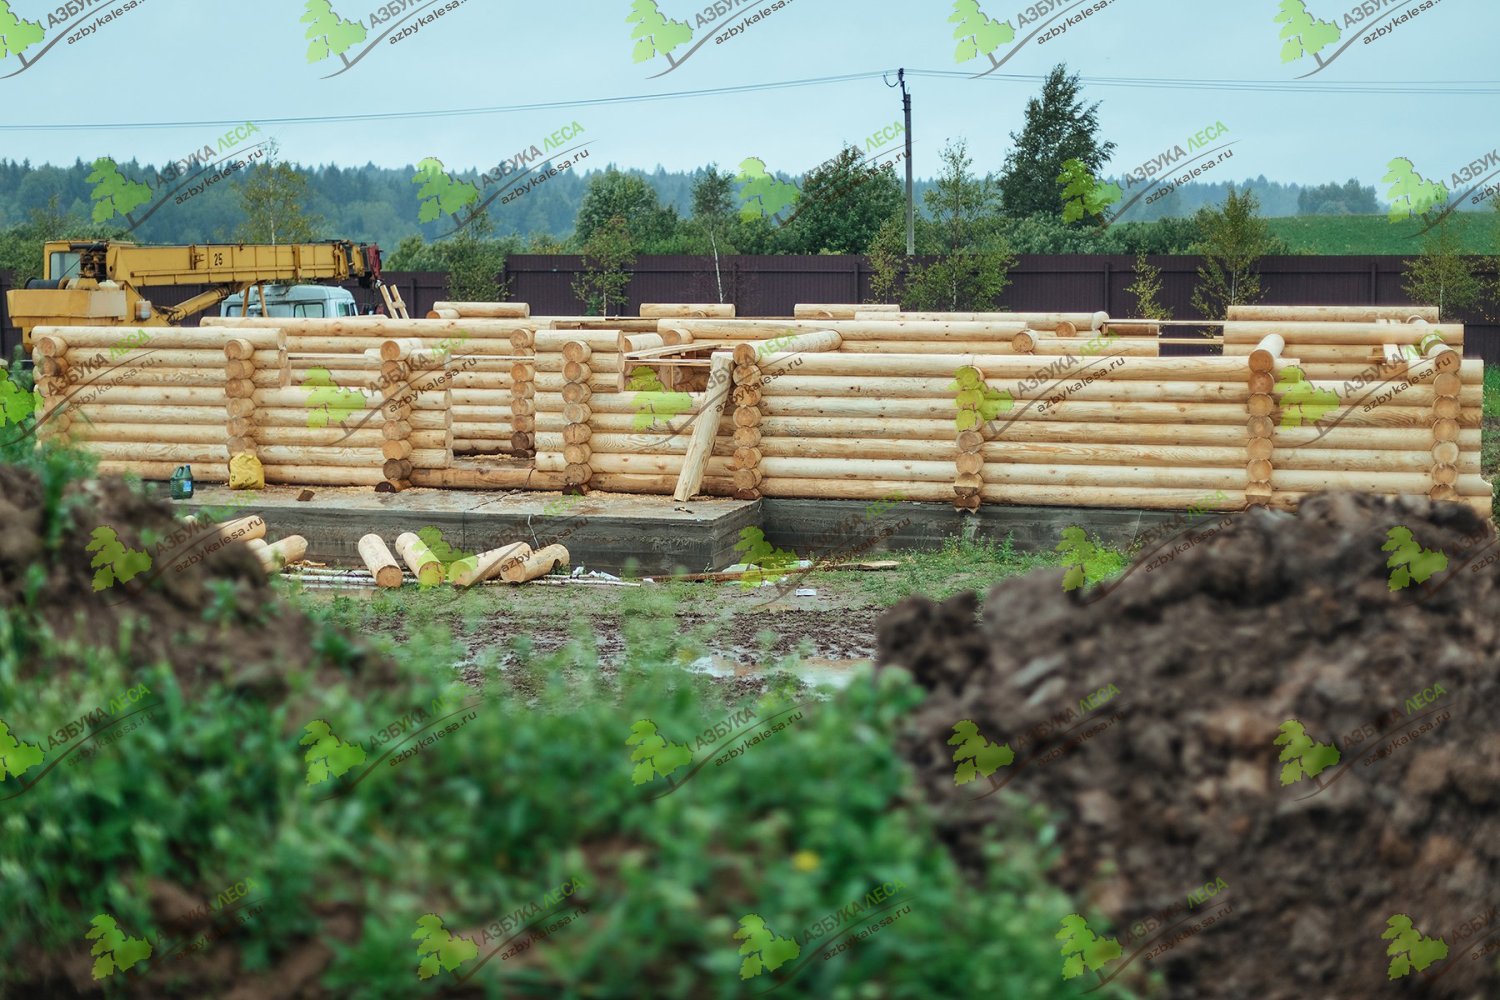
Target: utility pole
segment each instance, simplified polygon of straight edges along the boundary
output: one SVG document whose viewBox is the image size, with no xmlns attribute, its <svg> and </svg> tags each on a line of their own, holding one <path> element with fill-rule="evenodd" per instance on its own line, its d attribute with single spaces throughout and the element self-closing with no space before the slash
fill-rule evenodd
<svg viewBox="0 0 1500 1000">
<path fill-rule="evenodd" d="M 904 67 L 898 70 L 898 80 L 902 90 L 905 122 L 906 192 L 906 252 L 908 257 L 914 256 L 914 193 L 912 151 L 912 106 L 911 97 L 904 80 Z"/>
</svg>

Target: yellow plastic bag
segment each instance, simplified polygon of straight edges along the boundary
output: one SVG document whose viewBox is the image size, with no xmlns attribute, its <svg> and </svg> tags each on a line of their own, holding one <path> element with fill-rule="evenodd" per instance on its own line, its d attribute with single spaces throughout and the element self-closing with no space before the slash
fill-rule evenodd
<svg viewBox="0 0 1500 1000">
<path fill-rule="evenodd" d="M 265 486 L 264 468 L 257 457 L 249 453 L 239 453 L 231 457 L 229 465 L 230 474 L 229 489 L 234 490 L 263 490 Z"/>
</svg>

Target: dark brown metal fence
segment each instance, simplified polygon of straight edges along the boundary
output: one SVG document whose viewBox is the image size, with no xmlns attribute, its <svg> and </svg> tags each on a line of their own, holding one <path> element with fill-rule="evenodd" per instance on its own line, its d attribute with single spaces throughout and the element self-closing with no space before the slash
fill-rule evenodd
<svg viewBox="0 0 1500 1000">
<path fill-rule="evenodd" d="M 865 258 L 853 256 L 729 256 L 718 259 L 698 256 L 643 256 L 633 268 L 626 311 L 642 302 L 734 302 L 740 315 L 789 316 L 797 303 L 867 301 L 871 272 Z M 1126 289 L 1134 280 L 1134 257 L 1086 255 L 1031 255 L 1020 257 L 1000 306 L 1021 311 L 1104 311 L 1121 318 L 1135 311 L 1135 299 Z M 1392 256 L 1283 256 L 1264 258 L 1260 267 L 1268 304 L 1391 305 L 1409 302 L 1401 288 L 1406 259 Z M 582 258 L 572 255 L 520 255 L 509 257 L 500 278 L 511 282 L 510 299 L 528 302 L 536 315 L 579 314 L 585 309 L 571 287 L 582 266 Z M 1202 319 L 1191 303 L 1199 257 L 1163 256 L 1149 259 L 1163 274 L 1161 301 L 1176 319 Z M 413 315 L 424 315 L 433 303 L 447 297 L 445 275 L 433 272 L 388 273 L 385 279 L 398 286 Z M 1466 355 L 1500 363 L 1500 327 L 1477 314 L 1453 317 L 1469 324 Z M 20 336 L 8 323 L 0 294 L 0 330 L 7 359 Z M 179 303 L 204 289 L 185 286 L 162 291 L 162 303 Z M 362 308 L 380 304 L 376 292 L 349 284 Z M 8 272 L 0 272 L 0 292 L 8 287 Z"/>
<path fill-rule="evenodd" d="M 713 257 L 663 256 L 639 259 L 626 294 L 631 307 L 643 302 L 734 302 L 740 315 L 789 316 L 797 303 L 866 301 L 869 297 L 871 272 L 865 258 L 849 256 L 734 256 L 720 258 L 716 269 Z M 1127 289 L 1134 281 L 1134 257 L 1119 255 L 1029 255 L 1020 257 L 999 306 L 1020 311 L 1105 311 L 1118 318 L 1133 315 L 1137 303 Z M 1266 304 L 1393 305 L 1410 303 L 1401 287 L 1407 260 L 1393 256 L 1278 256 L 1265 258 L 1260 265 Z M 509 257 L 504 274 L 512 283 L 511 298 L 530 303 L 534 314 L 575 314 L 584 308 L 571 286 L 582 265 L 581 257 L 566 255 L 529 255 Z M 1191 303 L 1202 258 L 1187 256 L 1152 256 L 1147 260 L 1162 271 L 1161 301 L 1175 319 L 1204 319 Z M 1500 327 L 1479 315 L 1459 315 L 1453 318 L 1468 323 L 1465 354 L 1500 363 Z"/>
</svg>

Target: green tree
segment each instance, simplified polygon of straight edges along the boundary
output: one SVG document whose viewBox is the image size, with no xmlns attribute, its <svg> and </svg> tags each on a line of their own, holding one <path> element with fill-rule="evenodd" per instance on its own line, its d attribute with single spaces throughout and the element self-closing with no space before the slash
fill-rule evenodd
<svg viewBox="0 0 1500 1000">
<path fill-rule="evenodd" d="M 440 159 L 428 157 L 419 162 L 411 182 L 420 186 L 417 196 L 421 204 L 418 219 L 423 223 L 433 222 L 445 215 L 452 218 L 456 227 L 464 225 L 457 214 L 460 210 L 480 200 L 481 195 L 477 186 L 471 182 L 458 182 L 446 172 Z"/>
<path fill-rule="evenodd" d="M 130 212 L 150 201 L 152 193 L 148 185 L 130 180 L 123 175 L 113 159 L 105 157 L 94 161 L 93 168 L 85 181 L 95 185 L 92 195 L 94 206 L 92 214 L 93 221 L 97 223 L 106 222 L 118 215 L 134 225 Z"/>
<path fill-rule="evenodd" d="M 119 972 L 127 972 L 140 962 L 149 958 L 153 951 L 152 946 L 143 939 L 127 937 L 119 928 L 115 919 L 107 914 L 100 914 L 93 919 L 90 932 L 86 936 L 86 940 L 95 941 L 90 954 L 98 957 L 91 970 L 94 980 L 103 980 Z"/>
<path fill-rule="evenodd" d="M 768 173 L 765 162 L 760 157 L 750 157 L 741 162 L 740 171 L 735 180 L 743 185 L 739 195 L 742 201 L 740 212 L 742 218 L 748 221 L 762 217 L 773 220 L 796 204 L 801 193 L 795 184 L 779 180 Z"/>
<path fill-rule="evenodd" d="M 305 734 L 298 743 L 302 746 L 310 746 L 304 757 L 307 767 L 306 785 L 316 785 L 342 776 L 353 768 L 364 763 L 367 757 L 366 751 L 358 745 L 346 742 L 335 735 L 326 721 L 319 719 L 304 726 Z"/>
<path fill-rule="evenodd" d="M 636 41 L 633 51 L 633 61 L 637 63 L 648 61 L 658 55 L 664 56 L 673 68 L 678 64 L 670 55 L 671 51 L 692 39 L 693 30 L 689 23 L 668 19 L 660 12 L 656 0 L 634 0 L 626 22 L 637 26 L 630 37 Z"/>
<path fill-rule="evenodd" d="M 308 0 L 301 22 L 310 24 L 305 37 L 311 42 L 307 51 L 307 62 L 314 63 L 326 59 L 331 55 L 339 55 L 346 67 L 350 64 L 344 53 L 351 47 L 364 41 L 367 36 L 366 29 L 359 22 L 344 20 L 332 10 L 330 0 Z"/>
<path fill-rule="evenodd" d="M 1044 83 L 1040 97 L 1028 100 L 1022 132 L 1010 135 L 1015 146 L 1007 158 L 999 182 L 1004 212 L 1012 217 L 1055 213 L 1062 187 L 1058 180 L 1067 161 L 1077 160 L 1091 175 L 1098 176 L 1114 152 L 1115 143 L 1099 141 L 1098 101 L 1089 106 L 1081 98 L 1082 85 L 1078 74 L 1069 75 L 1061 63 L 1052 70 Z"/>
<path fill-rule="evenodd" d="M 1477 307 L 1487 295 L 1486 281 L 1479 267 L 1464 253 L 1457 220 L 1451 217 L 1439 222 L 1429 231 L 1419 256 L 1409 260 L 1402 284 L 1403 289 L 1414 303 L 1438 305 L 1442 318 L 1453 320 L 1456 314 Z"/>
<path fill-rule="evenodd" d="M 1014 762 L 1015 755 L 1008 745 L 991 743 L 979 733 L 977 725 L 971 720 L 963 720 L 953 726 L 954 733 L 947 741 L 948 745 L 957 747 L 951 757 L 957 764 L 954 783 L 961 785 L 971 782 L 981 775 L 990 779 L 992 785 L 997 784 L 993 777 L 995 771 Z"/>
<path fill-rule="evenodd" d="M 661 206 L 657 191 L 643 178 L 633 173 L 623 173 L 611 166 L 606 171 L 590 176 L 576 219 L 575 239 L 585 246 L 598 230 L 609 225 L 616 219 L 622 219 L 633 246 L 645 249 L 671 236 L 678 222 L 675 210 Z"/>
<path fill-rule="evenodd" d="M 454 972 L 465 962 L 478 956 L 478 946 L 473 942 L 453 934 L 445 928 L 443 918 L 430 912 L 419 919 L 417 931 L 411 937 L 419 942 L 418 955 L 422 958 L 418 971 L 419 978 L 425 981 L 435 976 L 441 971 Z"/>
<path fill-rule="evenodd" d="M 584 301 L 588 315 L 610 316 L 622 314 L 627 304 L 626 290 L 631 280 L 631 271 L 636 259 L 635 244 L 625 219 L 616 215 L 604 225 L 594 230 L 583 245 L 584 270 L 575 277 L 572 287 L 575 294 Z"/>
<path fill-rule="evenodd" d="M 1321 67 L 1324 63 L 1317 54 L 1324 48 L 1340 39 L 1341 31 L 1333 22 L 1317 20 L 1307 11 L 1305 0 L 1283 0 L 1274 21 L 1284 26 L 1280 35 L 1285 42 L 1281 54 L 1283 63 L 1297 60 L 1312 54 Z"/>
<path fill-rule="evenodd" d="M 1135 314 L 1139 317 L 1156 320 L 1168 320 L 1172 319 L 1170 309 L 1160 303 L 1159 297 L 1163 286 L 1160 269 L 1150 264 L 1145 253 L 1138 253 L 1134 267 L 1134 280 L 1126 289 L 1136 300 Z"/>
<path fill-rule="evenodd" d="M 1360 185 L 1357 179 L 1351 179 L 1342 185 L 1333 183 L 1304 187 L 1298 194 L 1298 216 L 1327 215 L 1373 215 L 1379 213 L 1380 207 L 1374 186 Z"/>
<path fill-rule="evenodd" d="M 716 288 L 719 302 L 725 302 L 725 293 L 720 259 L 721 255 L 736 252 L 728 239 L 734 225 L 734 175 L 719 172 L 716 164 L 710 164 L 693 184 L 691 205 L 692 219 L 684 235 L 689 238 L 698 233 L 706 240 L 714 262 Z"/>
<path fill-rule="evenodd" d="M 107 589 L 118 583 L 128 583 L 141 573 L 149 570 L 153 564 L 151 556 L 145 552 L 126 548 L 112 527 L 100 526 L 94 530 L 85 551 L 96 553 L 89 567 L 97 570 L 93 579 L 93 590 L 97 592 Z"/>
<path fill-rule="evenodd" d="M 1062 979 L 1069 980 L 1082 975 L 1086 968 L 1098 974 L 1102 984 L 1104 978 L 1098 971 L 1110 961 L 1120 957 L 1123 951 L 1115 938 L 1101 938 L 1091 930 L 1087 921 L 1076 913 L 1061 919 L 1062 929 L 1055 935 L 1055 939 L 1063 941 L 1061 952 L 1065 959 L 1062 971 Z"/>
<path fill-rule="evenodd" d="M 749 568 L 741 577 L 741 585 L 746 589 L 752 589 L 767 581 L 777 579 L 787 571 L 797 568 L 799 561 L 797 554 L 773 546 L 765 537 L 762 529 L 758 527 L 747 527 L 742 530 L 734 550 L 741 555 L 741 562 Z"/>
<path fill-rule="evenodd" d="M 566 244 L 552 235 L 545 233 L 533 233 L 527 243 L 526 252 L 530 254 L 560 254 L 566 252 Z"/>
<path fill-rule="evenodd" d="M 743 941 L 737 953 L 745 957 L 740 968 L 740 979 L 747 980 L 758 976 L 765 972 L 773 972 L 786 963 L 800 957 L 800 946 L 793 939 L 778 937 L 759 914 L 750 913 L 740 918 L 740 928 L 733 934 L 734 939 Z"/>
<path fill-rule="evenodd" d="M 5 722 L 0 721 L 0 783 L 11 777 L 20 778 L 26 771 L 43 762 L 45 755 L 39 744 L 28 743 L 20 741 L 13 735 Z"/>
<path fill-rule="evenodd" d="M 1280 777 L 1282 786 L 1292 785 L 1306 777 L 1312 777 L 1319 788 L 1323 787 L 1318 777 L 1322 772 L 1340 761 L 1341 753 L 1334 745 L 1317 743 L 1308 736 L 1302 724 L 1295 720 L 1288 720 L 1279 727 L 1280 734 L 1275 741 L 1275 745 L 1284 747 L 1277 761 L 1284 764 Z"/>
<path fill-rule="evenodd" d="M 1065 162 L 1057 180 L 1063 187 L 1061 194 L 1063 201 L 1063 220 L 1067 223 L 1083 222 L 1088 215 L 1093 215 L 1101 223 L 1107 222 L 1106 213 L 1109 207 L 1123 199 L 1123 190 L 1113 182 L 1101 183 L 1081 160 L 1073 159 Z"/>
<path fill-rule="evenodd" d="M 893 167 L 867 163 L 861 148 L 851 145 L 841 150 L 838 155 L 807 174 L 802 181 L 800 198 L 787 222 L 789 246 L 796 252 L 811 254 L 861 254 L 869 249 L 883 223 L 903 210 L 904 196 Z"/>
<path fill-rule="evenodd" d="M 0 0 L 0 60 L 12 55 L 17 55 L 25 66 L 26 61 L 22 53 L 32 45 L 42 40 L 45 35 L 45 30 L 39 21 L 28 21 L 20 18 L 10 10 L 10 0 Z"/>
<path fill-rule="evenodd" d="M 274 158 L 274 145 L 264 164 L 251 167 L 248 174 L 235 188 L 245 220 L 238 229 L 239 242 L 276 245 L 312 242 L 317 239 L 321 221 L 309 213 L 306 207 L 309 195 L 307 175 L 284 162 L 275 162 Z"/>
<path fill-rule="evenodd" d="M 494 221 L 486 213 L 475 217 L 455 235 L 438 243 L 438 255 L 442 265 L 439 269 L 448 273 L 447 292 L 453 301 L 502 301 L 510 296 L 510 281 L 501 279 L 508 255 L 519 252 L 519 242 L 513 237 L 494 239 Z"/>
<path fill-rule="evenodd" d="M 1256 303 L 1264 295 L 1258 270 L 1259 260 L 1269 254 L 1286 252 L 1286 245 L 1271 233 L 1269 226 L 1259 215 L 1259 202 L 1249 187 L 1238 193 L 1231 184 L 1224 203 L 1220 208 L 1205 207 L 1196 214 L 1195 221 L 1203 235 L 1194 250 L 1206 259 L 1197 272 L 1199 282 L 1192 299 L 1194 306 L 1208 319 L 1224 319 L 1230 306 Z"/>
<path fill-rule="evenodd" d="M 1423 584 L 1434 575 L 1443 572 L 1448 567 L 1448 557 L 1442 551 L 1423 549 L 1408 528 L 1400 526 L 1389 529 L 1382 551 L 1391 553 L 1386 565 L 1393 570 L 1388 583 L 1389 590 L 1396 591 L 1410 587 L 1412 583 Z"/>
<path fill-rule="evenodd" d="M 1410 218 L 1417 218 L 1445 206 L 1450 196 L 1447 186 L 1440 181 L 1424 179 L 1416 170 L 1411 160 L 1403 156 L 1390 161 L 1383 182 L 1390 184 L 1387 196 L 1392 202 L 1388 215 L 1390 221 L 1394 223 Z"/>
<path fill-rule="evenodd" d="M 123 229 L 100 225 L 62 208 L 59 195 L 51 194 L 44 207 L 28 210 L 27 221 L 0 232 L 0 269 L 13 270 L 17 287 L 24 288 L 27 281 L 42 277 L 42 245 L 49 241 L 71 239 L 96 239 L 105 240 L 126 238 L 128 234 Z"/>
<path fill-rule="evenodd" d="M 494 239 L 494 221 L 486 214 L 479 214 L 452 236 L 429 243 L 420 236 L 406 237 L 385 261 L 389 271 L 437 271 L 447 275 L 447 298 L 454 301 L 502 301 L 510 295 L 510 281 L 500 279 L 509 255 L 522 252 L 521 240 L 513 235 Z M 531 250 L 531 252 L 562 252 L 558 249 Z"/>
<path fill-rule="evenodd" d="M 993 68 L 1000 65 L 993 54 L 1000 46 L 1009 44 L 1015 40 L 1015 31 L 1008 22 L 995 21 L 983 13 L 977 0 L 955 0 L 953 13 L 947 21 L 957 25 L 953 36 L 959 42 L 955 54 L 955 61 L 961 64 L 983 55 L 989 58 Z"/>
<path fill-rule="evenodd" d="M 1274 390 L 1280 397 L 1282 415 L 1281 426 L 1287 428 L 1313 426 L 1328 413 L 1338 409 L 1340 401 L 1336 390 L 1317 387 L 1307 379 L 1301 366 L 1287 366 L 1280 371 Z"/>
<path fill-rule="evenodd" d="M 1009 284 L 1009 271 L 1016 260 L 1000 230 L 999 189 L 992 175 L 976 176 L 963 139 L 945 145 L 941 155 L 945 169 L 923 196 L 930 218 L 919 227 L 918 252 L 936 253 L 936 260 L 910 266 L 905 282 L 902 299 L 915 310 L 982 311 L 994 309 L 1002 292 Z"/>
<path fill-rule="evenodd" d="M 910 261 L 905 252 L 905 217 L 893 215 L 885 221 L 877 231 L 866 252 L 871 272 L 871 279 L 869 303 L 898 303 L 904 287 Z M 924 220 L 918 220 L 915 227 L 918 232 L 923 231 Z"/>
<path fill-rule="evenodd" d="M 632 772 L 632 780 L 635 785 L 641 785 L 655 780 L 658 776 L 666 779 L 669 786 L 676 786 L 669 775 L 692 762 L 692 750 L 684 744 L 671 743 L 659 734 L 654 723 L 648 719 L 641 719 L 632 725 L 630 734 L 624 744 L 628 747 L 635 747 L 630 759 L 637 763 Z"/>
<path fill-rule="evenodd" d="M 1412 919 L 1403 913 L 1388 918 L 1386 931 L 1382 935 L 1382 940 L 1391 939 L 1387 952 L 1391 959 L 1388 968 L 1388 979 L 1393 980 L 1404 977 L 1412 971 L 1422 972 L 1435 962 L 1447 958 L 1448 946 L 1443 938 L 1433 939 L 1427 937 L 1415 928 Z"/>
</svg>

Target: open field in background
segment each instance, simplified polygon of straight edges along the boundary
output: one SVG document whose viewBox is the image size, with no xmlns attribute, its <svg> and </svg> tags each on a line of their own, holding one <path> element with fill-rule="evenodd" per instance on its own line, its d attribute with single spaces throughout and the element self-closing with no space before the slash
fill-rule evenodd
<svg viewBox="0 0 1500 1000">
<path fill-rule="evenodd" d="M 1394 224 L 1384 215 L 1371 216 L 1309 216 L 1270 218 L 1266 220 L 1273 233 L 1287 242 L 1294 253 L 1321 255 L 1372 254 L 1415 256 L 1422 251 L 1424 222 L 1410 217 Z M 1463 251 L 1472 254 L 1491 254 L 1495 252 L 1500 226 L 1493 212 L 1458 212 L 1449 218 L 1460 237 Z"/>
</svg>

